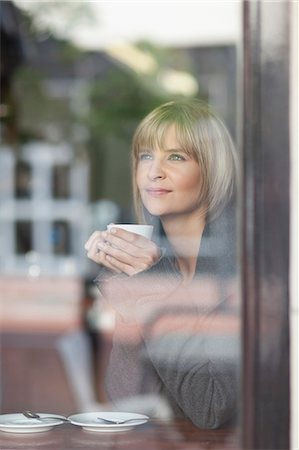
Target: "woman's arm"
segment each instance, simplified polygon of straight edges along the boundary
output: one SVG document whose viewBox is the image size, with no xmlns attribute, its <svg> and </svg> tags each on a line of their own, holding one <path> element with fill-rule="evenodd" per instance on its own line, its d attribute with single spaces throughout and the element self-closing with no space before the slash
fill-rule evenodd
<svg viewBox="0 0 299 450">
<path fill-rule="evenodd" d="M 238 384 L 240 355 L 239 350 L 240 341 L 239 334 L 239 317 L 236 311 L 231 311 L 231 296 L 220 302 L 216 283 L 202 281 L 191 289 L 181 287 L 174 290 L 171 295 L 163 302 L 148 299 L 144 299 L 137 303 L 136 313 L 139 317 L 140 334 L 144 337 L 145 349 L 143 356 L 146 366 L 152 365 L 153 369 L 152 373 L 160 379 L 164 394 L 177 411 L 187 417 L 197 426 L 201 428 L 218 428 L 233 419 L 236 415 L 239 391 Z"/>
<path fill-rule="evenodd" d="M 238 395 L 238 364 L 239 358 L 237 337 L 227 336 L 188 336 L 180 334 L 158 338 L 146 344 L 147 355 L 162 383 L 164 393 L 170 402 L 197 426 L 201 428 L 217 428 L 232 420 L 236 414 Z"/>
</svg>

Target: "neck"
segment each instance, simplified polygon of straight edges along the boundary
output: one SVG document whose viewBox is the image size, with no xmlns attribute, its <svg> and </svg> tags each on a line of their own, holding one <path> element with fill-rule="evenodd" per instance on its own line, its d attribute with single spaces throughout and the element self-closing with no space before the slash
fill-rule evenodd
<svg viewBox="0 0 299 450">
<path fill-rule="evenodd" d="M 201 211 L 197 211 L 191 214 L 176 216 L 169 216 L 161 218 L 161 220 L 164 230 L 176 256 L 176 260 L 185 282 L 190 281 L 193 277 L 195 272 L 197 259 L 199 251 L 202 236 L 206 221 L 205 216 Z"/>
</svg>

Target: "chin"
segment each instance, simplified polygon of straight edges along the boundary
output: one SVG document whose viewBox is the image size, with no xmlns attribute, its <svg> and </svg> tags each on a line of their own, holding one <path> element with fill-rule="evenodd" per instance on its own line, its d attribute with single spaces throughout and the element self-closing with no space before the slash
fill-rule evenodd
<svg viewBox="0 0 299 450">
<path fill-rule="evenodd" d="M 145 205 L 144 206 L 145 208 L 148 213 L 153 216 L 159 216 L 164 213 L 163 212 L 162 209 L 153 207 L 149 207 Z"/>
<path fill-rule="evenodd" d="M 146 208 L 150 215 L 159 217 L 164 215 L 165 213 L 162 211 L 152 208 L 148 209 L 150 208 Z"/>
<path fill-rule="evenodd" d="M 152 216 L 161 217 L 161 218 L 167 216 L 175 214 L 173 211 L 165 210 L 166 209 L 152 208 L 147 208 L 147 210 Z"/>
</svg>

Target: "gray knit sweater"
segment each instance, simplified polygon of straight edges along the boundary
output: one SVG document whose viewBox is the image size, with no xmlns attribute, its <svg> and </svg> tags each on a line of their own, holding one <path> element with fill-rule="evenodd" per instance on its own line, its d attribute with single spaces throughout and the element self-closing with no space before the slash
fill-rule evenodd
<svg viewBox="0 0 299 450">
<path fill-rule="evenodd" d="M 143 393 L 153 393 L 163 396 L 168 402 L 176 416 L 188 418 L 199 428 L 217 428 L 233 420 L 236 415 L 238 399 L 239 359 L 239 314 L 235 267 L 236 258 L 234 249 L 235 233 L 229 216 L 223 214 L 218 220 L 207 226 L 204 232 L 197 262 L 196 276 L 191 284 L 187 286 L 182 285 L 182 277 L 175 264 L 170 251 L 166 251 L 158 263 L 149 270 L 131 277 L 124 275 L 113 275 L 103 268 L 95 281 L 106 301 L 115 308 L 117 316 L 113 347 L 107 379 L 107 388 L 112 400 Z"/>
</svg>

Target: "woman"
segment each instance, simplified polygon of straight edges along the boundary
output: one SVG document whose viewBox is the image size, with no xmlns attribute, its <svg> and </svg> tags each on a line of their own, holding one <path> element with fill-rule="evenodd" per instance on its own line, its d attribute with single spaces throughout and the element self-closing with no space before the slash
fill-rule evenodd
<svg viewBox="0 0 299 450">
<path fill-rule="evenodd" d="M 148 377 L 138 378 L 136 353 L 126 350 L 119 341 L 115 348 L 116 369 L 109 372 L 116 380 L 112 391 L 116 396 L 135 395 L 131 380 L 136 379 L 151 392 L 158 392 L 166 398 L 174 414 L 190 418 L 198 427 L 215 428 L 233 419 L 236 410 L 237 384 L 237 347 L 236 333 L 219 333 L 219 324 L 227 323 L 227 312 L 235 296 L 232 290 L 235 264 L 233 203 L 236 184 L 236 153 L 228 131 L 222 122 L 204 103 L 195 99 L 165 103 L 150 113 L 137 128 L 133 141 L 133 187 L 136 211 L 139 221 L 155 223 L 161 237 L 155 242 L 116 227 L 110 232 L 94 232 L 85 245 L 88 257 L 103 266 L 97 282 L 102 293 L 116 307 L 123 327 L 138 326 L 140 340 L 144 346 L 142 356 Z M 172 317 L 173 329 L 167 323 L 166 317 Z M 118 377 L 121 360 L 123 359 L 122 376 Z M 236 320 L 227 325 L 237 330 Z M 126 372 L 125 382 L 120 381 Z"/>
</svg>

